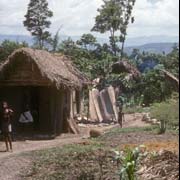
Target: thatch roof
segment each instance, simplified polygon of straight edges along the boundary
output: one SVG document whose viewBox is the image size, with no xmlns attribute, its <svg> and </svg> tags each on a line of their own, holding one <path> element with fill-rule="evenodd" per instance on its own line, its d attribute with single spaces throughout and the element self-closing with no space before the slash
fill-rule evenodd
<svg viewBox="0 0 180 180">
<path fill-rule="evenodd" d="M 116 74 L 127 73 L 134 79 L 139 79 L 141 75 L 141 74 L 137 68 L 136 68 L 126 60 L 122 60 L 124 61 L 119 61 L 113 64 L 112 67 L 112 72 Z"/>
<path fill-rule="evenodd" d="M 179 89 L 179 79 L 176 77 L 171 73 L 165 70 L 161 70 L 165 75 L 166 79 L 167 79 L 175 84 L 175 85 L 178 91 Z"/>
<path fill-rule="evenodd" d="M 42 76 L 48 79 L 51 83 L 56 85 L 57 89 L 58 88 L 62 86 L 69 87 L 74 87 L 78 88 L 83 86 L 84 84 L 88 83 L 88 79 L 78 70 L 73 66 L 71 60 L 66 57 L 67 56 L 61 55 L 52 54 L 46 51 L 42 50 L 37 50 L 29 48 L 22 48 L 13 52 L 8 58 L 0 67 L 0 78 L 2 74 L 8 70 L 8 67 L 13 65 L 12 64 L 18 59 L 17 57 L 22 55 L 28 58 L 23 58 L 23 61 L 31 61 L 35 63 L 40 71 Z"/>
</svg>

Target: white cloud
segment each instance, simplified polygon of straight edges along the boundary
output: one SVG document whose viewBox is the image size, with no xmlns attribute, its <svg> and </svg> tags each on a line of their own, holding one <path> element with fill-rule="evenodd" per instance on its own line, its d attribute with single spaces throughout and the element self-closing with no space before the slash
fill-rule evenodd
<svg viewBox="0 0 180 180">
<path fill-rule="evenodd" d="M 132 36 L 147 35 L 158 35 L 162 34 L 167 35 L 178 35 L 179 29 L 179 1 L 177 0 L 160 0 L 156 1 L 152 0 L 137 0 L 137 2 L 134 11 L 134 15 L 136 20 L 134 24 L 130 26 L 129 30 L 129 34 Z"/>
<path fill-rule="evenodd" d="M 50 6 L 54 13 L 54 17 L 53 21 L 52 28 L 54 31 L 58 29 L 61 25 L 63 26 L 62 30 L 64 34 L 71 35 L 79 35 L 85 32 L 87 32 L 92 28 L 94 21 L 94 17 L 96 16 L 97 12 L 97 8 L 101 6 L 102 2 L 101 0 L 90 0 L 92 1 L 86 0 L 63 0 L 59 1 L 55 0 L 51 0 L 53 1 L 50 1 Z"/>
<path fill-rule="evenodd" d="M 129 36 L 134 36 L 157 35 L 161 34 L 170 35 L 177 35 L 179 31 L 179 0 L 137 0 L 136 5 L 134 11 L 135 18 L 136 20 L 134 24 L 130 26 L 128 32 Z M 103 0 L 49 0 L 49 4 L 50 8 L 54 12 L 54 16 L 52 19 L 51 32 L 55 33 L 59 27 L 63 26 L 61 30 L 61 34 L 72 35 L 80 35 L 84 33 L 88 33 L 92 27 L 94 23 L 94 19 L 97 13 L 97 9 L 101 6 Z M 24 18 L 29 0 L 11 0 L 11 3 L 6 0 L 0 0 L 0 34 L 29 34 L 23 26 L 22 22 Z"/>
</svg>

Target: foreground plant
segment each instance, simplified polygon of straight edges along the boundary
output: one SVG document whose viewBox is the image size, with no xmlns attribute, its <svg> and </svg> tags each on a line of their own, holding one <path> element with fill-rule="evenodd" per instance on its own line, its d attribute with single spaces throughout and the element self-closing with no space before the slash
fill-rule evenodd
<svg viewBox="0 0 180 180">
<path fill-rule="evenodd" d="M 159 130 L 159 134 L 164 134 L 166 131 L 166 121 L 165 120 L 161 120 L 160 123 Z"/>
<path fill-rule="evenodd" d="M 114 151 L 115 155 L 115 159 L 117 163 L 118 168 L 121 167 L 120 170 L 119 174 L 120 180 L 136 180 L 136 174 L 137 166 L 139 161 L 142 156 L 146 156 L 147 154 L 148 153 L 144 151 L 145 147 L 145 146 L 142 145 L 133 149 L 128 148 L 124 151 L 118 152 L 120 151 Z"/>
</svg>

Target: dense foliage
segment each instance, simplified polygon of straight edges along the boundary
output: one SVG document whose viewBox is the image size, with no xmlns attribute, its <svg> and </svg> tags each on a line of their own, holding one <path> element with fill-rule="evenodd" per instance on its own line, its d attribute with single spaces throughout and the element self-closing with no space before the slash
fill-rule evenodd
<svg viewBox="0 0 180 180">
<path fill-rule="evenodd" d="M 154 118 L 158 119 L 159 121 L 163 121 L 167 124 L 167 128 L 173 129 L 179 127 L 179 101 L 177 96 L 173 98 L 170 98 L 172 99 L 160 103 L 156 103 L 152 105 L 150 109 L 151 117 Z"/>
<path fill-rule="evenodd" d="M 98 43 L 96 39 L 93 35 L 89 34 L 84 34 L 81 39 L 75 42 L 70 38 L 64 41 L 59 44 L 54 46 L 55 52 L 63 53 L 71 58 L 76 66 L 85 74 L 92 80 L 98 77 L 102 79 L 101 87 L 107 86 L 116 82 L 121 85 L 123 92 L 124 99 L 127 106 L 140 105 L 144 104 L 148 106 L 149 105 L 155 102 L 160 102 L 164 101 L 169 98 L 175 89 L 172 83 L 166 79 L 164 73 L 159 70 L 162 69 L 166 69 L 178 78 L 179 78 L 179 51 L 178 47 L 174 48 L 172 52 L 166 55 L 161 55 L 145 53 L 141 53 L 137 50 L 134 50 L 131 55 L 127 58 L 142 74 L 140 79 L 138 81 L 128 80 L 125 77 L 128 75 L 125 73 L 119 74 L 115 74 L 111 73 L 111 68 L 112 64 L 118 60 L 118 57 L 113 54 L 109 45 L 107 44 L 102 44 Z M 5 40 L 0 46 L 0 60 L 6 59 L 8 55 L 12 53 L 15 49 L 28 46 L 26 43 L 20 43 L 12 42 Z"/>
<path fill-rule="evenodd" d="M 13 51 L 19 48 L 26 47 L 28 47 L 28 44 L 25 42 L 22 43 L 9 41 L 10 40 L 7 40 L 3 41 L 0 45 L 0 64 L 1 62 L 1 61 L 5 60 Z"/>
<path fill-rule="evenodd" d="M 109 45 L 105 44 L 103 45 L 99 44 L 94 36 L 90 34 L 85 34 L 83 35 L 82 35 L 81 39 L 76 42 L 75 42 L 71 39 L 70 38 L 64 41 L 60 44 L 59 52 L 61 52 L 65 54 L 66 55 L 71 57 L 75 65 L 88 76 L 92 80 L 98 77 L 105 78 L 107 77 L 110 70 L 111 64 L 117 60 L 112 54 L 109 49 Z"/>
<path fill-rule="evenodd" d="M 134 21 L 134 17 L 132 17 L 132 11 L 135 4 L 135 0 L 103 0 L 104 3 L 100 9 L 98 9 L 98 15 L 97 15 L 94 27 L 93 26 L 92 31 L 96 31 L 102 33 L 110 32 L 108 33 L 110 33 L 109 42 L 110 40 L 111 49 L 114 55 L 118 55 L 120 53 L 122 59 L 124 50 L 124 44 L 126 39 L 127 31 L 128 26 L 130 22 L 133 23 Z M 121 48 L 119 47 L 120 45 L 121 43 Z"/>
<path fill-rule="evenodd" d="M 39 0 L 37 1 L 31 0 L 28 6 L 28 10 L 24 24 L 31 33 L 37 38 L 38 46 L 42 48 L 45 42 L 50 40 L 48 47 L 51 52 L 62 53 L 70 57 L 79 70 L 85 74 L 92 80 L 99 78 L 101 79 L 100 87 L 103 88 L 111 84 L 119 86 L 121 89 L 124 102 L 126 106 L 141 105 L 149 106 L 152 103 L 164 101 L 169 98 L 175 89 L 172 83 L 165 78 L 165 74 L 160 69 L 164 69 L 172 73 L 175 77 L 179 78 L 179 47 L 175 45 L 172 52 L 168 54 L 153 54 L 146 52 L 141 52 L 135 48 L 129 56 L 123 52 L 123 49 L 126 38 L 128 26 L 130 22 L 134 23 L 134 19 L 132 16 L 132 11 L 136 0 L 104 0 L 104 3 L 100 9 L 98 9 L 99 14 L 97 15 L 94 26 L 92 30 L 102 33 L 110 32 L 109 44 L 100 44 L 92 34 L 83 34 L 81 38 L 76 42 L 69 38 L 59 43 L 59 29 L 53 38 L 46 29 L 49 28 L 50 24 L 49 18 L 54 14 L 49 10 L 47 0 Z M 141 78 L 134 80 L 127 78 L 128 73 L 112 74 L 112 65 L 119 60 L 122 60 L 122 56 L 137 68 L 141 73 Z M 25 43 L 18 43 L 5 40 L 0 46 L 0 61 L 5 60 L 9 54 L 16 49 L 28 45 Z"/>
</svg>

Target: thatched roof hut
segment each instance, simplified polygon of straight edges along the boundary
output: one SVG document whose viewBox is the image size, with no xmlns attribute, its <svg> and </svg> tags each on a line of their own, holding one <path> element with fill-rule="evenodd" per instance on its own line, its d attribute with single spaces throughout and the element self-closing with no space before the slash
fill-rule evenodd
<svg viewBox="0 0 180 180">
<path fill-rule="evenodd" d="M 82 90 L 89 82 L 88 78 L 77 69 L 73 65 L 70 59 L 63 55 L 53 54 L 43 50 L 37 50 L 29 48 L 22 48 L 13 52 L 8 58 L 0 67 L 0 101 L 5 100 L 11 105 L 15 112 L 13 126 L 18 132 L 19 124 L 19 118 L 24 109 L 24 106 L 28 104 L 31 109 L 35 114 L 33 126 L 37 127 L 38 132 L 51 133 L 57 135 L 63 132 L 72 132 L 77 133 L 78 131 L 75 123 L 73 119 L 77 114 L 81 113 L 81 109 L 83 96 Z"/>
<path fill-rule="evenodd" d="M 88 79 L 79 71 L 72 65 L 72 63 L 66 56 L 62 55 L 52 54 L 46 51 L 42 50 L 37 50 L 29 48 L 22 48 L 13 52 L 8 58 L 0 67 L 0 80 L 1 82 L 6 79 L 7 79 L 8 74 L 12 72 L 13 70 L 18 64 L 28 62 L 37 67 L 41 74 L 43 78 L 47 80 L 50 84 L 54 84 L 58 88 L 62 87 L 66 87 L 73 88 L 71 87 L 80 88 L 87 83 L 88 83 Z M 40 83 L 34 79 L 33 80 L 33 75 L 32 73 L 32 78 L 28 80 L 31 81 L 35 81 L 33 82 L 27 82 L 29 81 L 24 82 L 24 85 L 31 83 L 35 85 L 37 85 Z M 17 79 L 17 83 L 20 83 L 21 79 Z"/>
<path fill-rule="evenodd" d="M 116 74 L 127 73 L 134 79 L 135 79 L 135 80 L 140 78 L 141 76 L 141 74 L 137 68 L 136 68 L 126 60 L 122 60 L 124 61 L 119 61 L 113 64 L 112 67 L 112 72 Z"/>
<path fill-rule="evenodd" d="M 177 91 L 179 92 L 179 79 L 176 77 L 171 73 L 166 70 L 160 70 L 165 74 L 165 78 L 171 82 L 175 85 Z"/>
</svg>

